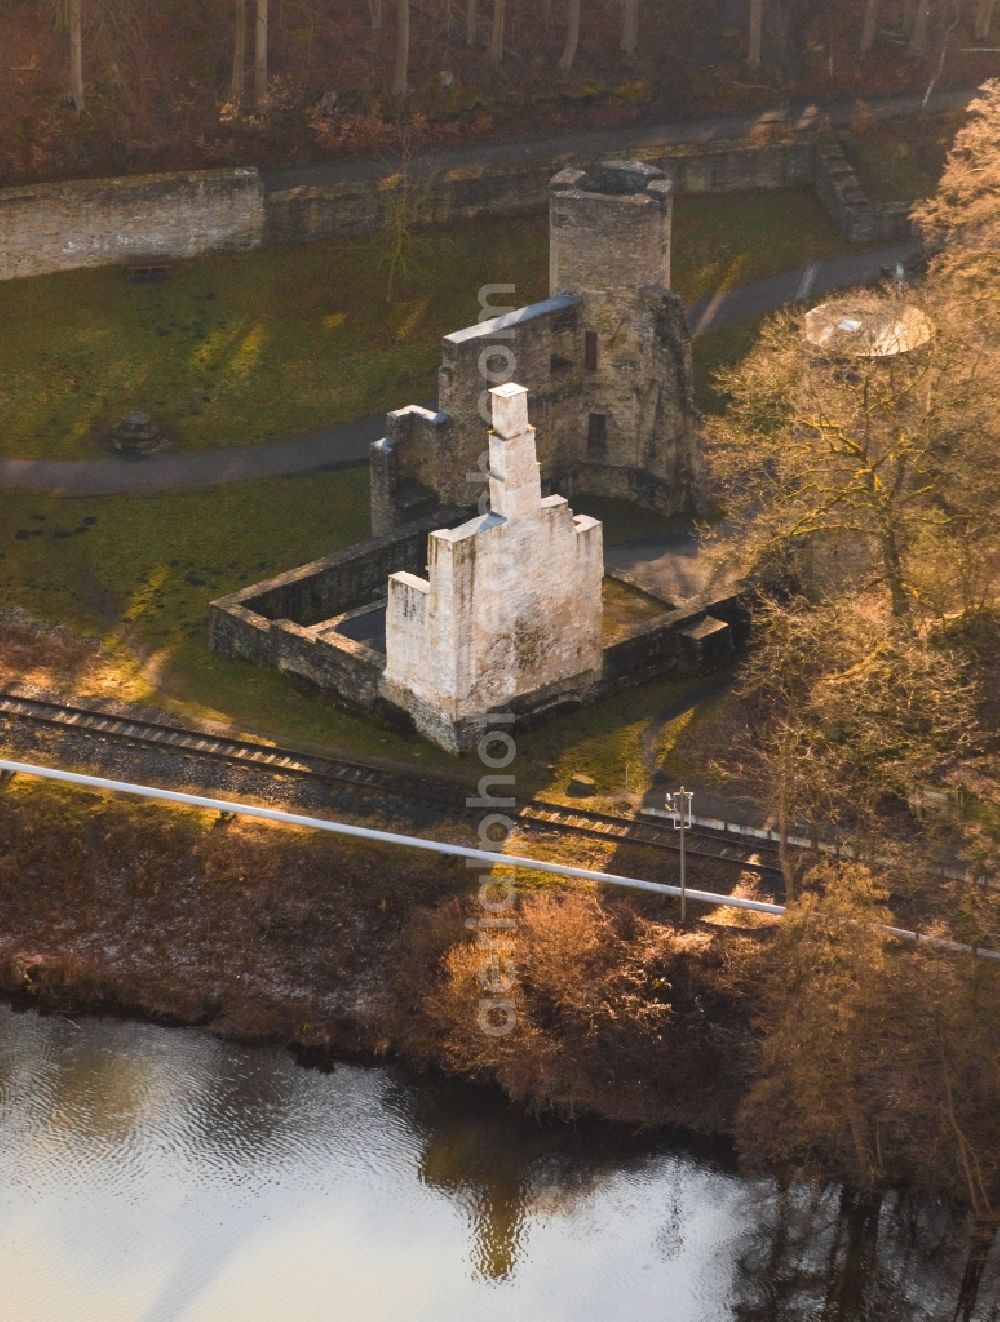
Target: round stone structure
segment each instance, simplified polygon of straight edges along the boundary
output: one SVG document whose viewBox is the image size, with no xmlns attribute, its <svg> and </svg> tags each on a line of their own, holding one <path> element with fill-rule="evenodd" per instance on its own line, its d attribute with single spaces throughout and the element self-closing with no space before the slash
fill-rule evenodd
<svg viewBox="0 0 1000 1322">
<path fill-rule="evenodd" d="M 918 349 L 930 341 L 934 332 L 930 319 L 916 305 L 901 303 L 894 304 L 848 296 L 822 303 L 808 312 L 805 319 L 805 336 L 808 343 L 827 357 L 876 360 L 887 359 Z"/>
</svg>

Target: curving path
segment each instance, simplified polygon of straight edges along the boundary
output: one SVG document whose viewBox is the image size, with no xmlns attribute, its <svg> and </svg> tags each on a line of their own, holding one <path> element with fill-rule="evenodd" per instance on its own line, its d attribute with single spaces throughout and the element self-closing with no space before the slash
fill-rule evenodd
<svg viewBox="0 0 1000 1322">
<path fill-rule="evenodd" d="M 367 463 L 370 443 L 384 434 L 384 413 L 277 442 L 219 450 L 169 453 L 141 458 L 110 458 L 91 461 L 53 461 L 9 458 L 0 460 L 0 488 L 27 490 L 56 496 L 75 497 L 152 493 L 256 479 L 356 467 Z M 857 285 L 916 252 L 919 244 L 913 239 L 883 247 L 840 256 L 719 293 L 687 308 L 689 322 L 695 335 L 762 314 L 794 301 L 817 298 L 829 290 Z"/>
</svg>

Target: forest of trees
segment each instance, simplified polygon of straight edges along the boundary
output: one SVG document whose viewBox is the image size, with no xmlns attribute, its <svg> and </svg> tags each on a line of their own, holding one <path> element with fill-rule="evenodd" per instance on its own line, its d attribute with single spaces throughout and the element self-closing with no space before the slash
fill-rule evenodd
<svg viewBox="0 0 1000 1322">
<path fill-rule="evenodd" d="M 772 104 L 786 94 L 870 96 L 928 83 L 973 85 L 996 66 L 994 0 L 670 0 L 544 0 L 539 6 L 513 0 L 170 0 L 151 7 L 138 0 L 4 0 L 0 7 L 0 174 L 9 179 L 239 160 L 289 160 L 384 147 L 400 114 L 419 123 L 428 142 L 586 123 L 624 122 L 641 115 L 738 110 Z"/>
</svg>

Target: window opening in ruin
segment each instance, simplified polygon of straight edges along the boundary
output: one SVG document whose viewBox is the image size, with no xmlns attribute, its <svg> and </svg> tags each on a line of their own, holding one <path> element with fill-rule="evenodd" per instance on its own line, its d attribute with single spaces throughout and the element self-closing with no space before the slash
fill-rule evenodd
<svg viewBox="0 0 1000 1322">
<path fill-rule="evenodd" d="M 588 427 L 588 457 L 592 459 L 601 460 L 605 459 L 607 447 L 607 416 L 602 413 L 590 413 Z"/>
<path fill-rule="evenodd" d="M 587 370 L 593 371 L 597 369 L 598 359 L 598 354 L 597 337 L 596 332 L 590 331 L 585 331 L 585 366 Z"/>
</svg>

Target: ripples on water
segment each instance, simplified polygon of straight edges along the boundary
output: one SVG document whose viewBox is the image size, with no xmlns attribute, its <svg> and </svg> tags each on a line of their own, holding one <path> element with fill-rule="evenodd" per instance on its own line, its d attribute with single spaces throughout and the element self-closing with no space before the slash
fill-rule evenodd
<svg viewBox="0 0 1000 1322">
<path fill-rule="evenodd" d="M 859 1269 L 849 1219 L 833 1197 L 781 1207 L 766 1187 L 741 1179 L 718 1153 L 623 1137 L 598 1126 L 538 1126 L 485 1092 L 411 1078 L 389 1069 L 343 1065 L 330 1074 L 303 1070 L 286 1053 L 227 1045 L 200 1033 L 115 1022 L 44 1019 L 0 1009 L 0 1322 L 106 1322 L 376 1320 L 600 1322 L 618 1318 L 697 1322 L 909 1321 L 952 1318 L 962 1254 L 941 1236 L 918 1256 L 891 1226 L 881 1227 Z M 996 1273 L 981 1288 L 974 1318 L 990 1319 Z"/>
</svg>

